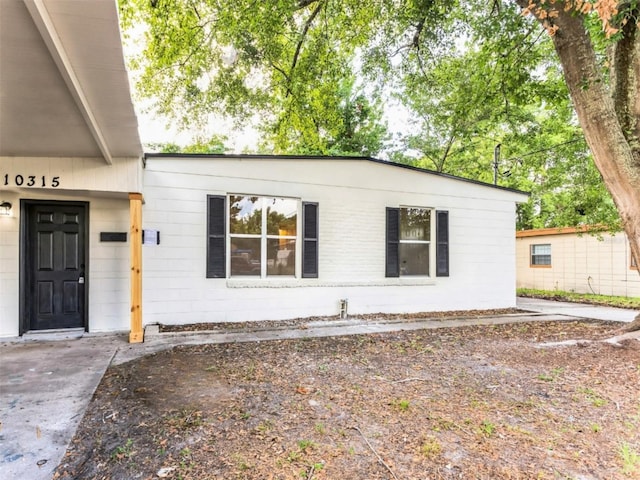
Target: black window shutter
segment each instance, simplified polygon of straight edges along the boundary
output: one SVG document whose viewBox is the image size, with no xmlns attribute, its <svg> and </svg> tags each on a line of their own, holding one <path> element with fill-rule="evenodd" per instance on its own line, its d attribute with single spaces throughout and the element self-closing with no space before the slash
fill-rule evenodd
<svg viewBox="0 0 640 480">
<path fill-rule="evenodd" d="M 226 278 L 226 246 L 225 242 L 226 238 L 226 197 L 222 196 L 207 195 L 207 265 L 206 274 L 207 278 Z"/>
<path fill-rule="evenodd" d="M 318 203 L 308 202 L 303 202 L 302 206 L 303 210 L 303 239 L 302 250 L 302 278 L 318 278 L 318 233 L 319 229 L 318 220 Z"/>
<path fill-rule="evenodd" d="M 449 277 L 449 232 L 448 225 L 449 211 L 436 211 L 436 276 L 441 277 Z"/>
<path fill-rule="evenodd" d="M 399 224 L 399 217 L 400 209 L 387 207 L 386 212 L 386 277 L 399 277 L 399 237 L 400 233 Z"/>
</svg>

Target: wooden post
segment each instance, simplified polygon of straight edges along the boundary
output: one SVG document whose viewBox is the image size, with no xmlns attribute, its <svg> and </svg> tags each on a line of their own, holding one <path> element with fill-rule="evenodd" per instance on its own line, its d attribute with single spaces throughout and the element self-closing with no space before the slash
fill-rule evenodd
<svg viewBox="0 0 640 480">
<path fill-rule="evenodd" d="M 144 339 L 144 333 L 142 327 L 142 223 L 142 204 L 143 196 L 139 193 L 129 193 L 130 207 L 130 239 L 131 286 L 130 293 L 131 310 L 129 343 L 141 343 Z"/>
</svg>

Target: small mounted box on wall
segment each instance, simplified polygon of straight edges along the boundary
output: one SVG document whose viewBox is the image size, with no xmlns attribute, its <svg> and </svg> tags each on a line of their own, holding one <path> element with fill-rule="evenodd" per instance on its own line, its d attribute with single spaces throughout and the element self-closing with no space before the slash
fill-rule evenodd
<svg viewBox="0 0 640 480">
<path fill-rule="evenodd" d="M 143 245 L 160 245 L 160 232 L 156 230 L 143 229 L 143 237 L 142 241 Z"/>
<path fill-rule="evenodd" d="M 100 242 L 127 242 L 127 232 L 100 232 Z"/>
</svg>

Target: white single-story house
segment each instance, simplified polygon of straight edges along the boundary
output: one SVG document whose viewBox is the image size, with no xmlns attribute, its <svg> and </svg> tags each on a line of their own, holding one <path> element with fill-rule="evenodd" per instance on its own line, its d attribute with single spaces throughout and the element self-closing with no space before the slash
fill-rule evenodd
<svg viewBox="0 0 640 480">
<path fill-rule="evenodd" d="M 557 290 L 631 297 L 640 297 L 640 277 L 637 264 L 632 256 L 628 239 L 623 232 L 612 233 L 599 231 L 593 227 L 552 228 L 517 231 L 516 236 L 517 260 L 517 287 L 552 291 Z"/>
<path fill-rule="evenodd" d="M 9 337 L 31 332 L 78 328 L 91 332 L 129 331 L 131 342 L 143 341 L 143 325 L 244 321 L 344 314 L 393 313 L 511 307 L 515 306 L 515 206 L 528 198 L 521 192 L 374 159 L 239 155 L 143 155 L 123 55 L 115 1 L 29 0 L 1 0 L 0 11 L 0 336 Z"/>
<path fill-rule="evenodd" d="M 373 159 L 235 155 L 214 156 L 147 154 L 143 176 L 145 204 L 143 208 L 144 228 L 159 232 L 161 241 L 143 247 L 143 309 L 145 322 L 165 324 L 280 319 L 319 315 L 338 315 L 345 301 L 349 314 L 389 312 L 393 313 L 509 307 L 515 306 L 515 247 L 513 237 L 516 202 L 525 201 L 527 195 L 514 191 Z"/>
</svg>

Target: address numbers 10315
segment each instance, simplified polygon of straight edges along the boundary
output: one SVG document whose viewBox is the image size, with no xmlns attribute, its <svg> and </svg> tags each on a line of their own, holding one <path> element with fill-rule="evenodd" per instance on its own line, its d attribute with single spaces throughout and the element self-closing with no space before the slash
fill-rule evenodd
<svg viewBox="0 0 640 480">
<path fill-rule="evenodd" d="M 60 184 L 60 176 L 55 176 L 52 177 L 44 175 L 27 175 L 17 174 L 15 175 L 5 174 L 2 178 L 2 185 L 9 186 L 43 188 L 57 188 Z"/>
</svg>

